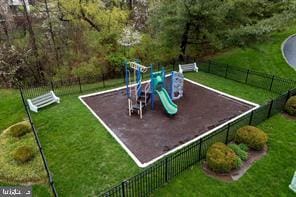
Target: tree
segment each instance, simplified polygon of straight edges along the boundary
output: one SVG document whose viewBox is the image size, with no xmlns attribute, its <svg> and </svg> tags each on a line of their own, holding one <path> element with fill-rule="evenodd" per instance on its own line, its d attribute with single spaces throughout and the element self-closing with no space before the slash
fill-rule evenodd
<svg viewBox="0 0 296 197">
<path fill-rule="evenodd" d="M 6 0 L 0 0 L 0 24 L 2 25 L 4 33 L 6 37 L 8 43 L 10 43 L 9 29 L 10 29 L 13 20 L 13 16 L 11 12 L 10 11 L 8 3 Z"/>
<path fill-rule="evenodd" d="M 276 0 L 271 1 L 265 0 L 252 0 L 248 1 L 242 0 L 173 0 L 163 1 L 159 1 L 158 6 L 154 6 L 151 12 L 150 24 L 152 28 L 152 33 L 161 37 L 163 44 L 169 47 L 178 47 L 180 51 L 180 60 L 188 53 L 189 46 L 192 51 L 196 51 L 200 53 L 204 51 L 218 50 L 228 46 L 238 45 L 242 46 L 259 39 L 271 32 L 278 29 L 289 20 L 295 19 L 296 10 L 291 8 L 295 2 L 291 1 L 287 2 Z"/>
<path fill-rule="evenodd" d="M 27 27 L 30 37 L 30 45 L 32 49 L 32 51 L 35 57 L 35 65 L 36 71 L 38 78 L 35 79 L 39 82 L 44 80 L 45 78 L 42 66 L 40 60 L 39 52 L 38 49 L 37 45 L 36 38 L 33 28 L 30 14 L 27 9 L 28 7 L 26 3 L 26 0 L 22 0 L 23 5 L 24 13 L 26 19 L 27 25 L 26 23 Z"/>
<path fill-rule="evenodd" d="M 48 22 L 48 31 L 49 31 L 53 46 L 55 54 L 57 66 L 58 65 L 60 64 L 60 60 L 59 47 L 57 45 L 56 38 L 53 28 L 53 24 L 51 19 L 51 15 L 48 3 L 48 0 L 44 0 L 44 4 L 47 18 Z"/>
<path fill-rule="evenodd" d="M 15 83 L 15 79 L 21 80 L 28 77 L 28 76 L 25 75 L 29 75 L 38 78 L 33 74 L 36 72 L 31 72 L 30 67 L 29 59 L 31 51 L 30 49 L 19 49 L 14 46 L 13 46 L 6 44 L 2 44 L 0 47 L 0 78 L 2 78 L 0 85 L 0 86 L 5 87 L 11 87 L 16 84 Z"/>
<path fill-rule="evenodd" d="M 67 18 L 73 21 L 83 21 L 98 32 L 104 31 L 106 30 L 110 32 L 113 31 L 117 31 L 122 29 L 126 21 L 127 17 L 127 12 L 119 8 L 116 1 L 112 4 L 107 4 L 100 0 L 89 1 L 87 0 L 79 0 L 78 2 L 75 0 L 60 0 L 60 6 L 63 10 L 63 12 Z"/>
</svg>

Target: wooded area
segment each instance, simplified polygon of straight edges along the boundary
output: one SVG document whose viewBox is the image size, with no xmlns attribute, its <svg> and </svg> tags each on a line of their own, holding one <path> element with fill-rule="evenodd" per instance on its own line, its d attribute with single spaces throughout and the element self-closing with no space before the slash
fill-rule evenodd
<svg viewBox="0 0 296 197">
<path fill-rule="evenodd" d="M 296 1 L 282 0 L 151 0 L 16 0 L 11 1 L 5 0 L 0 0 L 0 87 L 13 87 L 15 79 L 24 82 L 37 84 L 50 80 L 54 80 L 71 77 L 84 77 L 106 73 L 111 75 L 120 69 L 123 62 L 130 59 L 140 59 L 144 64 L 151 63 L 172 63 L 176 60 L 182 60 L 187 56 L 201 58 L 225 49 L 237 46 L 244 47 L 253 43 L 267 39 L 272 32 L 280 31 L 296 20 Z"/>
</svg>

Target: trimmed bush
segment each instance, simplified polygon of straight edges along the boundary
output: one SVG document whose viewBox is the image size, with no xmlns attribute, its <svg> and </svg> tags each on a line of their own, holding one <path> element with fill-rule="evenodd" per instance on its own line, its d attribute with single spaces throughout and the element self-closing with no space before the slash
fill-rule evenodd
<svg viewBox="0 0 296 197">
<path fill-rule="evenodd" d="M 238 157 L 233 150 L 228 147 L 224 144 L 220 142 L 214 144 L 208 149 L 206 157 L 207 163 L 210 169 L 211 169 L 216 172 L 228 172 L 237 167 L 239 163 L 238 158 Z"/>
<path fill-rule="evenodd" d="M 239 145 L 235 144 L 229 144 L 228 147 L 230 147 L 236 154 L 240 159 L 244 161 L 247 160 L 248 156 L 248 152 L 245 151 L 241 149 Z"/>
<path fill-rule="evenodd" d="M 17 148 L 13 155 L 14 160 L 20 163 L 25 163 L 29 161 L 34 158 L 34 154 L 35 155 L 32 147 L 26 146 L 24 146 Z"/>
<path fill-rule="evenodd" d="M 288 100 L 285 105 L 285 110 L 289 115 L 296 116 L 296 96 L 292 96 L 294 97 L 290 97 Z"/>
<path fill-rule="evenodd" d="M 267 134 L 261 130 L 255 127 L 251 126 L 245 126 L 237 130 L 235 137 L 235 142 L 240 143 L 245 143 L 249 147 L 256 150 L 262 150 L 265 145 L 268 139 Z"/>
<path fill-rule="evenodd" d="M 235 169 L 236 169 L 240 168 L 243 163 L 242 159 L 238 157 L 236 157 L 235 164 Z"/>
<path fill-rule="evenodd" d="M 21 122 L 14 125 L 9 128 L 9 131 L 8 131 L 11 136 L 16 137 L 20 137 L 25 135 L 26 134 L 31 132 L 31 128 L 29 124 L 28 123 L 28 122 L 23 121 L 25 122 Z"/>
<path fill-rule="evenodd" d="M 246 152 L 250 151 L 249 150 L 249 147 L 245 144 L 243 143 L 241 143 L 237 146 L 241 147 L 239 148 Z"/>
</svg>

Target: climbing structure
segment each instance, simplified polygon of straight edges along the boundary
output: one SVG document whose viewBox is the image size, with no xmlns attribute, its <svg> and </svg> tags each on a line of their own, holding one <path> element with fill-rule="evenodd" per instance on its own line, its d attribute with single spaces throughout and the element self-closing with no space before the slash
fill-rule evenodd
<svg viewBox="0 0 296 197">
<path fill-rule="evenodd" d="M 183 89 L 184 79 L 184 75 L 182 73 L 173 71 L 171 74 L 171 81 L 170 96 L 172 100 L 176 100 L 181 98 L 183 95 Z"/>
<path fill-rule="evenodd" d="M 149 70 L 149 67 L 147 67 L 136 62 L 129 62 L 125 64 L 126 76 L 125 74 L 126 84 L 126 91 L 128 99 L 128 108 L 130 117 L 133 113 L 137 113 L 140 117 L 142 120 L 143 109 L 148 105 L 150 97 L 150 83 L 145 84 L 143 88 L 142 85 L 142 75 Z"/>
<path fill-rule="evenodd" d="M 136 62 L 129 62 L 125 64 L 126 76 L 125 74 L 126 86 L 126 91 L 128 99 L 128 106 L 129 116 L 135 113 L 139 115 L 142 120 L 143 111 L 150 102 L 151 106 L 151 109 L 154 110 L 155 97 L 158 96 L 167 114 L 171 115 L 175 115 L 178 111 L 178 107 L 172 100 L 171 96 L 165 88 L 165 72 L 163 67 L 161 71 L 153 72 L 153 64 L 147 67 Z M 174 80 L 171 81 L 174 87 L 174 91 L 178 91 L 182 96 L 184 91 L 180 92 L 183 89 L 183 80 L 182 75 L 175 73 Z M 143 74 L 147 72 L 150 69 L 150 82 L 142 84 L 142 78 Z"/>
</svg>

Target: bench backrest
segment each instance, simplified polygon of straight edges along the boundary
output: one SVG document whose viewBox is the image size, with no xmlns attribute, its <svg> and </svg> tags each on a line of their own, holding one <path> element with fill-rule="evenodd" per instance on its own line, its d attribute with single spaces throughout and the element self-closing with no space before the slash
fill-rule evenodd
<svg viewBox="0 0 296 197">
<path fill-rule="evenodd" d="M 32 99 L 31 100 L 33 104 L 36 104 L 44 102 L 46 100 L 53 100 L 54 98 L 54 96 L 52 92 L 47 93 L 45 94 Z"/>
<path fill-rule="evenodd" d="M 187 64 L 179 65 L 179 68 L 183 70 L 181 71 L 196 71 L 197 70 L 197 66 L 196 63 L 189 63 L 191 64 Z"/>
</svg>

